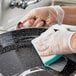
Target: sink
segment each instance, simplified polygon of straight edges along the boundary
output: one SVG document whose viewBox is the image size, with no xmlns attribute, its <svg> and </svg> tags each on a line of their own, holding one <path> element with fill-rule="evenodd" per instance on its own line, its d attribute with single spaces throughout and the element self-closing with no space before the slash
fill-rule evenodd
<svg viewBox="0 0 76 76">
<path fill-rule="evenodd" d="M 32 9 L 39 7 L 51 5 L 51 1 L 53 0 L 44 0 L 46 1 L 42 0 L 39 2 L 35 4 L 30 5 L 25 9 L 17 8 L 11 9 L 9 6 L 9 2 L 10 4 L 11 0 L 0 0 L 0 34 L 8 31 L 15 30 L 17 23 L 22 19 L 24 19 L 24 16 Z M 76 28 L 76 27 L 72 27 L 75 28 Z M 58 0 L 60 1 L 62 0 Z M 66 0 L 64 0 L 64 1 L 65 1 Z"/>
</svg>

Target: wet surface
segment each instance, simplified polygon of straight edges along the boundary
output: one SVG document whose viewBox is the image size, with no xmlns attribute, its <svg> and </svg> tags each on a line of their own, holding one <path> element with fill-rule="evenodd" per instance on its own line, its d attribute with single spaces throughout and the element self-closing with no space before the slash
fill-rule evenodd
<svg viewBox="0 0 76 76">
<path fill-rule="evenodd" d="M 31 40 L 39 35 L 47 29 L 40 29 L 42 28 L 38 29 L 36 29 L 38 28 L 34 29 L 30 28 L 32 29 L 28 29 L 24 30 L 26 29 L 15 31 L 10 32 L 0 35 L 0 73 L 1 73 L 5 76 L 13 76 L 13 75 L 17 76 L 24 71 L 31 68 L 39 66 L 43 66 L 43 65 L 37 53 L 33 47 L 31 43 Z M 69 74 L 70 74 L 76 70 L 76 63 L 74 63 L 74 62 L 70 60 L 65 56 L 68 60 L 67 63 L 67 64 L 62 72 L 60 73 L 48 68 L 43 67 L 49 72 L 50 72 L 51 75 L 49 76 L 53 75 L 54 76 L 69 76 Z"/>
</svg>

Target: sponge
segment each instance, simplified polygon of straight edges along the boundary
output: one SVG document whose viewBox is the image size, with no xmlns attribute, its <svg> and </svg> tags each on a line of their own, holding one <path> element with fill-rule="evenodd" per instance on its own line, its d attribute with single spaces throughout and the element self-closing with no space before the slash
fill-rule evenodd
<svg viewBox="0 0 76 76">
<path fill-rule="evenodd" d="M 43 32 L 40 36 L 32 40 L 32 43 L 38 54 L 40 53 L 38 49 L 37 50 L 37 45 L 38 41 L 44 38 L 46 39 L 47 37 L 55 32 L 53 27 L 50 27 L 47 31 Z M 54 55 L 43 57 L 39 55 L 42 61 L 45 66 L 48 66 L 52 64 L 58 60 L 58 59 L 62 57 L 62 55 Z"/>
</svg>

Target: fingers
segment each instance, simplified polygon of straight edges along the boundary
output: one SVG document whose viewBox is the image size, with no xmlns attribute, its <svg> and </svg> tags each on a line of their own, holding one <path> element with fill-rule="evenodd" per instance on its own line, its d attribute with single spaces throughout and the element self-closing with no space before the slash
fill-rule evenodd
<svg viewBox="0 0 76 76">
<path fill-rule="evenodd" d="M 16 30 L 17 30 L 23 27 L 23 23 L 21 22 L 19 22 L 16 28 Z"/>
<path fill-rule="evenodd" d="M 52 23 L 53 25 L 53 21 L 52 18 L 50 18 L 46 20 L 45 21 L 39 18 L 36 18 L 32 16 L 27 18 L 22 22 L 21 23 L 23 24 L 18 24 L 17 27 L 17 29 L 23 28 L 34 27 L 49 27 Z"/>
<path fill-rule="evenodd" d="M 42 27 L 44 24 L 44 22 L 43 21 L 39 22 L 36 26 L 37 27 Z"/>
<path fill-rule="evenodd" d="M 33 17 L 28 18 L 30 17 L 26 18 L 23 22 L 24 25 L 27 21 L 36 20 L 36 19 L 37 18 Z"/>
<path fill-rule="evenodd" d="M 32 27 L 33 23 L 34 25 L 35 20 L 33 19 L 31 19 L 27 21 L 24 23 L 24 28 Z"/>
<path fill-rule="evenodd" d="M 37 46 L 37 47 L 40 52 L 44 52 L 43 51 L 48 49 L 49 47 L 45 44 L 46 45 L 41 45 Z"/>
<path fill-rule="evenodd" d="M 24 23 L 24 26 L 25 28 L 30 27 L 42 27 L 44 24 L 44 22 L 38 19 L 37 20 L 31 19 L 29 20 L 28 21 Z"/>
<path fill-rule="evenodd" d="M 30 19 L 24 23 L 20 22 L 18 24 L 16 28 L 17 30 L 20 29 L 31 27 L 34 23 L 36 21 L 34 19 Z"/>
<path fill-rule="evenodd" d="M 35 19 L 37 20 L 33 19 L 30 19 L 24 23 L 24 27 L 26 28 L 27 27 L 41 27 L 45 24 L 44 23 L 41 19 Z"/>
<path fill-rule="evenodd" d="M 50 56 L 50 52 L 46 50 L 47 51 L 39 52 L 39 55 L 43 57 L 48 56 Z"/>
<path fill-rule="evenodd" d="M 44 56 L 42 57 L 53 55 L 57 54 L 51 46 L 53 45 L 46 47 L 44 48 L 46 49 L 39 49 L 43 51 L 39 51 L 40 56 Z"/>
<path fill-rule="evenodd" d="M 23 22 L 20 22 L 23 24 L 18 25 L 18 28 L 22 28 L 33 27 L 43 27 L 41 26 L 45 27 L 49 27 L 51 23 L 52 24 L 53 23 L 53 19 L 51 18 L 46 19 L 48 20 L 43 20 L 39 18 L 37 18 L 33 16 L 29 16 L 28 18 L 27 16 Z"/>
<path fill-rule="evenodd" d="M 44 25 L 44 23 L 41 18 L 37 18 L 34 23 L 33 26 L 34 27 L 39 27 L 40 25 L 40 27 Z"/>
<path fill-rule="evenodd" d="M 36 19 L 36 16 L 31 12 L 26 15 L 25 16 L 22 20 L 21 20 L 23 24 L 27 21 L 31 19 Z"/>
<path fill-rule="evenodd" d="M 31 18 L 29 21 L 28 19 L 29 24 L 27 25 L 30 27 L 49 27 L 52 23 L 52 21 L 47 21 L 47 22 L 43 20 L 39 19 L 37 19 L 33 21 L 32 20 Z M 25 22 L 25 24 L 26 24 L 26 23 Z"/>
</svg>

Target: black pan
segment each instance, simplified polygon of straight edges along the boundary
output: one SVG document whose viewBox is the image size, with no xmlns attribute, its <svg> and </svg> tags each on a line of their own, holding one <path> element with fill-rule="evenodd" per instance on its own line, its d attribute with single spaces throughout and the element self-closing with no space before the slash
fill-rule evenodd
<svg viewBox="0 0 76 76">
<path fill-rule="evenodd" d="M 16 74 L 22 72 L 23 72 L 23 71 L 36 66 L 41 66 L 43 65 L 40 59 L 32 45 L 31 42 L 32 39 L 38 36 L 47 29 L 37 28 L 39 29 L 35 28 L 37 29 L 33 28 L 29 28 L 31 29 L 24 29 L 16 31 L 13 31 L 6 33 L 0 35 L 0 57 L 1 55 L 0 60 L 0 73 L 3 73 L 4 75 L 5 76 L 13 76 L 11 75 Z"/>
<path fill-rule="evenodd" d="M 2 75 L 5 76 L 19 76 L 17 75 L 28 69 L 38 66 L 43 66 L 42 61 L 41 62 L 40 58 L 34 48 L 32 44 L 31 45 L 31 40 L 38 36 L 47 29 L 45 28 L 26 28 L 28 29 L 24 29 L 15 31 L 8 32 L 0 35 L 0 73 L 4 74 Z M 52 72 L 51 72 L 53 76 L 54 76 L 54 73 Z M 57 75 L 56 74 L 55 72 L 55 75 L 56 76 L 59 76 Z"/>
</svg>

